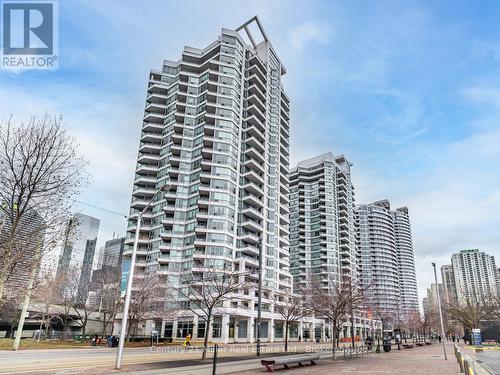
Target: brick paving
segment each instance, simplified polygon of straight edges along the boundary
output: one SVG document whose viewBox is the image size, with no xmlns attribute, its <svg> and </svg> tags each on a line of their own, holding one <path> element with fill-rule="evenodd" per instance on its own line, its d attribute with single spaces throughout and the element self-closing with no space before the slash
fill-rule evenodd
<svg viewBox="0 0 500 375">
<path fill-rule="evenodd" d="M 333 361 L 329 359 L 321 359 L 318 365 L 301 368 L 296 367 L 289 370 L 276 370 L 276 374 L 285 375 L 346 375 L 350 374 L 381 375 L 387 374 L 396 375 L 429 375 L 433 374 L 442 375 L 455 375 L 460 374 L 458 365 L 453 353 L 453 346 L 447 343 L 447 348 L 448 360 L 444 360 L 442 349 L 442 345 L 434 344 L 430 346 L 416 347 L 411 349 L 393 350 L 389 353 L 373 354 L 361 357 L 355 357 L 351 359 Z M 262 366 L 262 370 L 255 370 L 238 372 L 239 375 L 245 375 L 264 374 L 265 370 Z"/>
</svg>

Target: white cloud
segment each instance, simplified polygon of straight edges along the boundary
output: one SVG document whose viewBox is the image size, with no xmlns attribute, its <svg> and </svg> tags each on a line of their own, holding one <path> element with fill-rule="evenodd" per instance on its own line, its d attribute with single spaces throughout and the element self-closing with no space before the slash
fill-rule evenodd
<svg viewBox="0 0 500 375">
<path fill-rule="evenodd" d="M 296 52 L 301 53 L 306 47 L 310 43 L 327 44 L 331 36 L 331 28 L 327 25 L 318 22 L 308 21 L 294 28 L 290 31 L 290 35 L 289 42 L 291 46 Z"/>
</svg>

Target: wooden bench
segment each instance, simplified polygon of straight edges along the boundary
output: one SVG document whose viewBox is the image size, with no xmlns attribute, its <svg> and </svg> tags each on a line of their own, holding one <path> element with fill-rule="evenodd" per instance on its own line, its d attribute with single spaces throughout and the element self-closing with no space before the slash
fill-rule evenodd
<svg viewBox="0 0 500 375">
<path fill-rule="evenodd" d="M 420 347 L 426 345 L 422 342 L 416 342 L 415 345 Z"/>
<path fill-rule="evenodd" d="M 268 359 L 261 360 L 261 364 L 267 369 L 267 372 L 274 372 L 273 366 L 283 365 L 285 370 L 291 368 L 287 365 L 294 364 L 298 364 L 298 367 L 304 367 L 303 362 L 310 362 L 311 365 L 316 365 L 315 361 L 320 359 L 320 355 L 300 355 L 296 356 L 286 356 Z"/>
<path fill-rule="evenodd" d="M 412 344 L 400 344 L 402 345 L 404 349 L 410 349 L 414 347 L 414 345 Z"/>
</svg>

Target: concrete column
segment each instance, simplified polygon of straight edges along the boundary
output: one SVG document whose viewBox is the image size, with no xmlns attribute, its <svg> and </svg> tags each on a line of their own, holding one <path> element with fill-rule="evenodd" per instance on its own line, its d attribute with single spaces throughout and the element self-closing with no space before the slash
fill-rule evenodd
<svg viewBox="0 0 500 375">
<path fill-rule="evenodd" d="M 178 321 L 176 320 L 173 321 L 172 335 L 172 339 L 176 339 L 177 337 L 177 333 Z"/>
<path fill-rule="evenodd" d="M 223 314 L 222 316 L 222 320 L 221 337 L 222 341 L 226 344 L 227 344 L 229 340 L 229 335 L 228 337 L 229 331 L 229 314 Z"/>
<path fill-rule="evenodd" d="M 193 340 L 199 338 L 197 337 L 198 329 L 198 315 L 194 315 L 193 318 L 193 331 L 192 338 Z"/>
<path fill-rule="evenodd" d="M 268 331 L 269 342 L 274 342 L 275 331 L 274 324 L 274 319 L 271 319 L 268 324 L 269 324 Z"/>
<path fill-rule="evenodd" d="M 165 326 L 166 323 L 165 320 L 162 320 L 160 331 L 159 333 L 161 338 L 165 337 L 164 336 Z"/>
<path fill-rule="evenodd" d="M 255 321 L 254 317 L 250 317 L 248 320 L 247 333 L 248 341 L 249 343 L 253 343 L 255 339 L 254 336 L 254 325 Z"/>
</svg>

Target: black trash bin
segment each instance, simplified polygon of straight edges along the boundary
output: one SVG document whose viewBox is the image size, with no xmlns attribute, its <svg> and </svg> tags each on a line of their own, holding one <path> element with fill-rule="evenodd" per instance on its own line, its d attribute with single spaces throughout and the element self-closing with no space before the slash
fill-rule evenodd
<svg viewBox="0 0 500 375">
<path fill-rule="evenodd" d="M 392 347 L 392 343 L 390 339 L 384 339 L 383 342 L 383 346 L 384 352 L 390 352 Z"/>
</svg>

